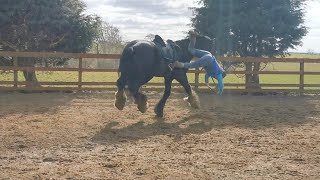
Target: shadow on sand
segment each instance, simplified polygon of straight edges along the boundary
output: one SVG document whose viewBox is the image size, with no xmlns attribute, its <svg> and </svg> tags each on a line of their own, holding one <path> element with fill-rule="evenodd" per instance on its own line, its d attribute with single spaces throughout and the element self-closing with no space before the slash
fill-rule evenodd
<svg viewBox="0 0 320 180">
<path fill-rule="evenodd" d="M 101 144 L 110 144 L 136 141 L 160 135 L 164 135 L 176 138 L 178 139 L 184 135 L 191 134 L 203 134 L 212 130 L 220 130 L 226 128 L 248 128 L 254 130 L 258 129 L 296 127 L 308 123 L 312 121 L 312 116 L 320 117 L 320 111 L 316 110 L 313 98 L 307 97 L 274 97 L 270 96 L 264 97 L 238 96 L 216 97 L 214 102 L 208 102 L 206 95 L 201 97 L 204 108 L 196 112 L 191 112 L 189 116 L 181 118 L 177 121 L 172 123 L 162 119 L 154 119 L 153 123 L 149 124 L 143 121 L 121 128 L 116 127 L 119 123 L 114 121 L 108 124 L 92 138 L 92 141 Z"/>
</svg>

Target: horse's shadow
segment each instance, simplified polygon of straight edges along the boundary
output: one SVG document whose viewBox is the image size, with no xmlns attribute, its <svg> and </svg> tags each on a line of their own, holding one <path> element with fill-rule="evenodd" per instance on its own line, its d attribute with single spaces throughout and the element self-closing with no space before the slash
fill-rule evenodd
<svg viewBox="0 0 320 180">
<path fill-rule="evenodd" d="M 245 101 L 246 97 L 235 97 L 224 97 L 223 101 L 216 97 L 212 108 L 202 99 L 206 108 L 196 111 L 191 112 L 187 117 L 183 117 L 174 122 L 161 119 L 154 118 L 152 123 L 141 121 L 123 128 L 118 122 L 111 122 L 93 136 L 92 141 L 99 144 L 114 144 L 149 139 L 147 138 L 163 135 L 178 140 L 183 136 L 191 134 L 204 134 L 215 129 L 217 130 L 230 127 L 233 128 L 250 129 L 254 131 L 256 130 L 263 129 L 293 128 L 315 121 L 312 119 L 320 117 L 320 112 L 315 105 L 317 104 L 312 101 L 314 99 L 300 97 L 282 98 L 281 97 L 277 98 L 267 97 L 255 98 L 255 100 L 249 103 Z M 268 99 L 271 99 L 269 103 L 261 104 Z"/>
<path fill-rule="evenodd" d="M 107 125 L 96 134 L 92 139 L 93 142 L 101 144 L 114 144 L 135 141 L 148 138 L 149 137 L 161 135 L 165 135 L 178 140 L 184 135 L 189 134 L 202 134 L 211 131 L 213 127 L 217 125 L 211 118 L 198 114 L 193 114 L 178 121 L 173 123 L 169 123 L 164 121 L 164 119 L 158 118 L 154 118 L 155 122 L 151 124 L 146 124 L 145 122 L 141 121 L 123 128 L 114 128 L 120 123 L 116 122 L 112 122 Z"/>
</svg>

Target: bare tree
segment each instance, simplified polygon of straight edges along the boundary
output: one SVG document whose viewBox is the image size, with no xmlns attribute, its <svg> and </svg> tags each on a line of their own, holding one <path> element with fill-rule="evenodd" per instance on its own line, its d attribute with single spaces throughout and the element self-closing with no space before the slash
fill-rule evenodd
<svg viewBox="0 0 320 180">
<path fill-rule="evenodd" d="M 107 22 L 102 22 L 100 26 L 98 31 L 98 35 L 95 42 L 95 49 L 94 51 L 99 54 L 100 53 L 120 53 L 124 47 L 124 45 L 122 37 L 118 28 L 112 25 Z"/>
<path fill-rule="evenodd" d="M 153 34 L 149 34 L 144 38 L 147 40 L 148 40 L 152 41 L 155 37 L 155 35 Z"/>
</svg>

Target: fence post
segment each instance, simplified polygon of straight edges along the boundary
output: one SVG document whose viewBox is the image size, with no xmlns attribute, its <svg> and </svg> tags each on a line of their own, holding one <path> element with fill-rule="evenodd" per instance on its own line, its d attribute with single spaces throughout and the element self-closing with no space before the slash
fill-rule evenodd
<svg viewBox="0 0 320 180">
<path fill-rule="evenodd" d="M 199 86 L 199 68 L 194 69 L 196 70 L 195 75 L 195 89 L 198 90 Z"/>
<path fill-rule="evenodd" d="M 300 80 L 299 91 L 300 95 L 304 95 L 304 61 L 303 59 L 301 63 L 300 61 Z"/>
<path fill-rule="evenodd" d="M 16 57 L 14 57 L 13 65 L 15 69 L 14 70 L 14 75 L 13 73 L 14 77 L 14 87 L 17 88 L 18 86 L 18 69 L 17 71 L 18 63 L 18 58 Z"/>
<path fill-rule="evenodd" d="M 83 59 L 81 58 L 79 58 L 79 64 L 78 79 L 78 88 L 81 89 L 82 87 L 82 75 L 83 63 Z"/>
</svg>

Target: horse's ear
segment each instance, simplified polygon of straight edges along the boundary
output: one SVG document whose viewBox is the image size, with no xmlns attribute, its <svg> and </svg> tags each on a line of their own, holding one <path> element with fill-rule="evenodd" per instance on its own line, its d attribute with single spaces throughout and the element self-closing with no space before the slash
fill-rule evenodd
<svg viewBox="0 0 320 180">
<path fill-rule="evenodd" d="M 159 35 L 155 35 L 155 37 L 153 41 L 154 43 L 159 44 L 162 46 L 166 46 L 166 44 L 163 40 Z"/>
</svg>

